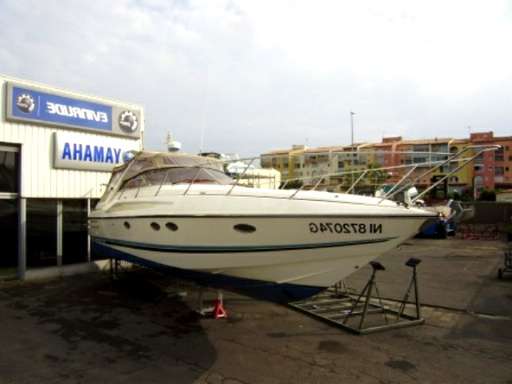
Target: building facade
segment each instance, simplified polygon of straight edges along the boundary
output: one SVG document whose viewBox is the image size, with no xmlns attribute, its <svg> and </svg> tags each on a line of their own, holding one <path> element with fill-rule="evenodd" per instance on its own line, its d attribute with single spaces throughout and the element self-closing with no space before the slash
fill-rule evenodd
<svg viewBox="0 0 512 384">
<path fill-rule="evenodd" d="M 383 184 L 392 184 L 397 182 L 409 171 L 411 164 L 426 163 L 425 167 L 418 167 L 409 177 L 414 178 L 423 174 L 433 164 L 447 159 L 451 155 L 470 147 L 481 145 L 499 145 L 500 149 L 494 152 L 486 152 L 476 158 L 468 165 L 461 167 L 463 161 L 453 161 L 420 178 L 416 184 L 421 189 L 426 188 L 450 172 L 454 171 L 443 185 L 445 194 L 467 194 L 476 197 L 482 189 L 508 189 L 512 187 L 512 137 L 495 137 L 492 132 L 472 133 L 469 138 L 462 139 L 448 138 L 437 138 L 422 140 L 405 140 L 400 137 L 385 138 L 379 143 L 358 143 L 353 146 L 337 146 L 310 148 L 302 146 L 294 146 L 289 150 L 276 150 L 267 152 L 261 155 L 261 163 L 263 167 L 274 168 L 281 172 L 283 181 L 294 185 L 293 180 L 300 180 L 299 184 L 307 188 L 315 186 L 320 189 L 332 191 L 346 191 L 349 187 L 367 168 L 391 168 L 388 170 L 369 173 L 363 177 L 358 184 L 361 192 L 370 193 Z M 468 158 L 474 155 L 476 150 L 468 148 L 462 157 Z"/>
<path fill-rule="evenodd" d="M 42 269 L 52 268 L 57 272 L 65 266 L 91 262 L 90 243 L 87 232 L 87 215 L 102 194 L 113 167 L 121 162 L 129 151 L 142 149 L 142 133 L 144 129 L 143 110 L 138 106 L 93 96 L 83 95 L 23 80 L 0 76 L 0 225 L 2 229 L 4 250 L 0 256 L 0 278 L 16 276 L 23 278 Z"/>
</svg>

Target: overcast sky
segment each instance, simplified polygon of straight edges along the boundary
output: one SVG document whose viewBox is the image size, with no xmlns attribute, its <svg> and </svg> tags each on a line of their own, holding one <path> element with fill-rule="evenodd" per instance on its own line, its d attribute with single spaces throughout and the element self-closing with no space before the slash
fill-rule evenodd
<svg viewBox="0 0 512 384">
<path fill-rule="evenodd" d="M 446 137 L 466 137 L 469 131 L 493 130 L 496 135 L 512 135 L 512 1 L 427 0 L 421 1 L 340 1 L 187 0 L 48 1 L 0 0 L 0 73 L 33 80 L 77 91 L 138 103 L 145 108 L 146 123 L 145 146 L 150 149 L 163 149 L 168 129 L 182 142 L 185 152 L 198 152 L 204 131 L 204 150 L 255 155 L 267 150 L 305 143 L 310 146 L 350 144 L 350 110 L 355 112 L 355 141 L 380 141 L 382 136 L 401 135 L 405 138 Z"/>
</svg>

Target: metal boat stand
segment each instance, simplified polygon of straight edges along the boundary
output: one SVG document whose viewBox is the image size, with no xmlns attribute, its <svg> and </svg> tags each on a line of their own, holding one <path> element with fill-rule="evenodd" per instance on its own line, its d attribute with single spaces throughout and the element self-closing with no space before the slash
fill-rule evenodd
<svg viewBox="0 0 512 384">
<path fill-rule="evenodd" d="M 114 258 L 110 258 L 109 261 L 110 278 L 113 280 L 118 280 L 119 276 L 119 270 L 122 268 L 120 263 L 122 262 L 118 259 Z"/>
<path fill-rule="evenodd" d="M 512 273 L 512 248 L 510 248 L 504 251 L 504 267 L 498 269 L 498 277 L 499 279 L 503 279 L 504 275 L 507 273 Z"/>
<path fill-rule="evenodd" d="M 385 305 L 379 291 L 376 280 L 377 272 L 386 270 L 381 263 L 374 261 L 370 263 L 372 270 L 371 276 L 361 292 L 356 295 L 347 293 L 349 289 L 345 289 L 345 293 L 340 293 L 340 285 L 306 300 L 290 303 L 291 307 L 317 319 L 357 334 L 364 334 L 422 324 L 424 320 L 421 316 L 421 311 L 418 292 L 418 281 L 416 267 L 422 260 L 411 258 L 404 264 L 411 268 L 411 278 L 403 298 L 399 300 L 397 309 L 390 308 L 394 301 Z M 405 310 L 412 292 L 414 296 L 414 303 L 413 314 Z"/>
</svg>

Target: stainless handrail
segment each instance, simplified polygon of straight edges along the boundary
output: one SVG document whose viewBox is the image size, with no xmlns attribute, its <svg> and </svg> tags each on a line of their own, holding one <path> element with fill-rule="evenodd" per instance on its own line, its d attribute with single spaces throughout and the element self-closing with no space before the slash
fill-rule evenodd
<svg viewBox="0 0 512 384">
<path fill-rule="evenodd" d="M 297 195 L 302 189 L 303 191 L 303 187 L 305 186 L 302 186 L 300 187 L 293 192 L 289 197 L 289 199 L 291 199 Z"/>
<path fill-rule="evenodd" d="M 360 180 L 367 174 L 369 170 L 367 169 L 357 178 L 345 193 L 350 194 L 351 192 L 355 187 Z"/>
<path fill-rule="evenodd" d="M 253 158 L 250 162 L 245 168 L 242 173 L 237 176 L 237 179 L 236 179 L 234 184 L 233 185 L 226 194 L 226 195 L 230 195 L 234 188 L 238 185 L 239 181 L 245 174 L 256 158 Z"/>
<path fill-rule="evenodd" d="M 166 171 L 165 176 L 162 180 L 162 181 L 159 186 L 154 196 L 156 197 L 159 193 L 162 187 L 165 183 L 167 180 L 167 179 L 169 172 L 170 168 L 169 167 Z"/>
<path fill-rule="evenodd" d="M 466 161 L 471 158 L 461 158 L 456 160 L 453 159 L 449 160 L 431 161 L 422 163 L 410 164 L 375 168 L 364 170 L 369 173 L 386 170 L 400 169 L 405 168 L 412 168 L 400 181 L 393 186 L 393 189 L 395 189 L 416 169 L 421 167 L 430 166 L 438 164 L 436 168 L 440 168 L 438 166 L 447 162 L 458 161 Z M 326 174 L 320 178 L 323 179 L 330 177 L 346 175 L 354 173 L 361 173 L 360 169 L 355 171 L 344 171 Z M 288 179 L 287 181 L 297 180 L 299 181 L 313 178 L 310 176 L 303 176 L 305 177 L 300 177 Z M 293 198 L 297 193 L 305 188 L 304 184 L 300 189 L 296 190 L 292 194 L 289 198 Z M 406 188 L 400 188 L 398 191 L 393 191 L 391 196 L 386 196 L 387 200 L 388 199 L 401 191 Z M 312 190 L 316 189 L 320 183 L 316 183 Z"/>
<path fill-rule="evenodd" d="M 118 181 L 116 183 L 116 187 L 113 187 L 113 190 L 117 190 L 114 192 L 118 192 L 120 189 L 122 185 L 123 181 L 123 179 L 128 170 L 131 168 L 134 162 L 132 158 L 122 173 L 119 177 Z M 117 198 L 117 200 L 120 200 L 123 195 L 125 191 L 126 190 L 122 190 L 120 195 Z M 108 200 L 109 201 L 114 198 L 115 193 L 105 201 L 106 204 Z"/>
<path fill-rule="evenodd" d="M 462 161 L 466 161 L 462 164 L 465 165 L 476 158 L 482 153 L 490 150 L 495 151 L 501 146 L 497 145 L 486 146 L 476 145 L 474 146 L 468 146 L 459 151 L 446 159 L 439 164 L 434 167 L 432 167 L 412 180 L 397 189 L 392 195 L 387 197 L 389 198 L 399 193 L 412 186 L 419 180 L 432 173 L 439 168 L 450 162 L 455 161 L 460 161 L 463 159 L 458 159 L 462 154 L 470 150 L 473 150 L 477 148 L 484 148 L 474 156 Z M 459 167 L 458 166 L 457 170 L 451 171 L 447 173 L 446 178 L 458 171 Z M 413 200 L 410 201 L 417 201 L 417 197 Z M 422 192 L 421 196 L 425 195 Z M 436 186 L 439 184 L 437 182 Z M 431 190 L 431 188 L 428 189 Z"/>
<path fill-rule="evenodd" d="M 386 193 L 385 194 L 379 202 L 379 204 L 383 201 L 394 196 L 397 192 L 393 192 L 402 182 L 408 178 L 410 174 L 414 172 L 417 168 L 419 166 L 415 165 L 399 180 L 399 182 L 394 184 L 390 190 Z"/>
<path fill-rule="evenodd" d="M 318 186 L 319 186 L 326 176 L 321 176 L 318 181 L 311 190 L 314 191 L 315 191 Z"/>
<path fill-rule="evenodd" d="M 184 195 L 186 195 L 191 187 L 193 183 L 194 183 L 198 176 L 202 168 L 201 167 L 197 167 L 198 169 L 192 180 L 191 180 L 183 194 Z"/>
<path fill-rule="evenodd" d="M 303 184 L 302 186 L 297 189 L 290 195 L 288 199 L 291 199 L 296 196 L 299 192 L 303 190 L 304 186 Z M 321 176 L 316 184 L 315 184 L 311 190 L 312 191 L 316 190 L 316 189 L 321 183 L 325 176 Z"/>
<path fill-rule="evenodd" d="M 428 162 L 412 164 L 398 165 L 394 166 L 382 167 L 369 169 L 366 171 L 373 172 L 387 170 L 391 170 L 405 168 L 409 168 L 415 166 L 422 167 L 427 166 L 441 162 L 442 161 L 431 161 L 433 162 Z M 323 175 L 324 178 L 338 176 L 354 174 L 359 174 L 362 170 L 355 170 L 353 171 L 342 171 L 330 173 Z M 291 181 L 296 180 L 298 181 L 312 179 L 312 176 L 305 176 L 301 177 L 291 178 L 286 181 Z"/>
<path fill-rule="evenodd" d="M 501 146 L 498 145 L 484 148 L 477 153 L 473 156 L 465 161 L 460 165 L 443 177 L 426 189 L 412 199 L 410 200 L 413 205 L 419 198 L 423 196 L 449 177 L 454 173 L 458 172 L 458 171 L 483 153 L 485 152 L 498 150 Z"/>
</svg>

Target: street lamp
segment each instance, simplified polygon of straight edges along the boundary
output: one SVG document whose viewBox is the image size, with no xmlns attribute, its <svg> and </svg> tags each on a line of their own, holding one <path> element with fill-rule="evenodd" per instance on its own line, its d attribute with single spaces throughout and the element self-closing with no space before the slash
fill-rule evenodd
<svg viewBox="0 0 512 384">
<path fill-rule="evenodd" d="M 354 167 L 353 169 L 354 161 L 354 117 L 355 113 L 351 111 L 350 112 L 351 134 L 351 185 L 353 185 L 354 181 Z"/>
<path fill-rule="evenodd" d="M 353 152 L 354 138 L 354 115 L 357 113 L 350 111 L 350 115 L 351 129 L 351 144 L 352 150 Z"/>
</svg>

